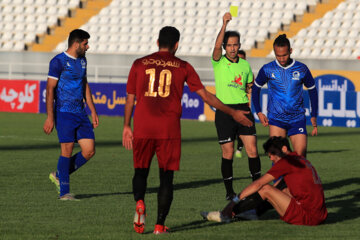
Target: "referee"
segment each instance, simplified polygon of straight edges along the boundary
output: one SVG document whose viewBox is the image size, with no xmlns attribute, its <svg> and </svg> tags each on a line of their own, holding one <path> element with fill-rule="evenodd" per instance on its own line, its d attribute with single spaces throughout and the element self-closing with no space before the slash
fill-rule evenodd
<svg viewBox="0 0 360 240">
<path fill-rule="evenodd" d="M 212 62 L 215 80 L 216 96 L 225 104 L 235 109 L 250 111 L 248 104 L 249 100 L 247 96 L 246 88 L 253 80 L 253 74 L 250 66 L 248 62 L 238 57 L 238 51 L 240 47 L 240 34 L 235 31 L 226 31 L 227 25 L 231 19 L 231 14 L 227 12 L 223 17 L 223 24 L 215 42 L 212 58 Z M 222 152 L 222 157 L 221 170 L 226 190 L 226 199 L 230 200 L 236 195 L 233 189 L 233 167 L 234 141 L 238 135 L 243 142 L 246 152 L 248 156 L 249 168 L 253 181 L 257 179 L 261 176 L 261 164 L 257 149 L 257 141 L 255 125 L 248 127 L 235 122 L 232 117 L 217 109 L 215 116 L 215 123 L 218 135 L 218 139 Z M 250 113 L 246 116 L 254 123 L 254 116 Z M 225 55 L 222 55 L 222 47 L 225 51 Z"/>
</svg>

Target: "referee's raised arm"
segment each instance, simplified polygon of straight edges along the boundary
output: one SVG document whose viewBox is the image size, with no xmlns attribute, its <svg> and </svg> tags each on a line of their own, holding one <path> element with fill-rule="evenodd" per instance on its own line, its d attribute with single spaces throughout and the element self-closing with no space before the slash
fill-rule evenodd
<svg viewBox="0 0 360 240">
<path fill-rule="evenodd" d="M 231 14 L 228 12 L 226 12 L 223 17 L 223 24 L 219 33 L 216 39 L 216 40 L 212 56 L 213 60 L 217 61 L 221 58 L 222 54 L 222 48 L 226 27 L 228 23 L 232 18 Z"/>
</svg>

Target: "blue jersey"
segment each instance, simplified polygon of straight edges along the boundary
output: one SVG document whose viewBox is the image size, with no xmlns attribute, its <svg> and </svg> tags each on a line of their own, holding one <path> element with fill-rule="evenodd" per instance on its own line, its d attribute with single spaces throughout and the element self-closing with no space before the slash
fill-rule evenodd
<svg viewBox="0 0 360 240">
<path fill-rule="evenodd" d="M 85 95 L 86 73 L 87 62 L 85 57 L 75 58 L 64 52 L 55 56 L 50 62 L 48 77 L 54 79 L 58 80 L 55 92 L 55 111 L 77 113 L 84 113 L 84 99 Z"/>
<path fill-rule="evenodd" d="M 279 64 L 277 60 L 276 60 L 264 65 L 259 72 L 254 83 L 256 87 L 260 88 L 267 83 L 268 87 L 268 118 L 284 122 L 296 122 L 304 119 L 305 113 L 303 95 L 303 84 L 310 90 L 313 89 L 316 91 L 315 86 L 315 82 L 309 70 L 305 64 L 294 60 L 288 67 L 284 67 Z M 260 103 L 255 106 L 256 113 L 260 112 Z"/>
</svg>

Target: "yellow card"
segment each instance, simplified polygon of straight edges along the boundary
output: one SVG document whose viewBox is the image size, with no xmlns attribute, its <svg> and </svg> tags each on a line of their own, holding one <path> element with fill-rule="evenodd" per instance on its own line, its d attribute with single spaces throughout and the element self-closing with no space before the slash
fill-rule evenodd
<svg viewBox="0 0 360 240">
<path fill-rule="evenodd" d="M 238 6 L 230 6 L 230 13 L 232 17 L 237 17 L 238 15 Z"/>
</svg>

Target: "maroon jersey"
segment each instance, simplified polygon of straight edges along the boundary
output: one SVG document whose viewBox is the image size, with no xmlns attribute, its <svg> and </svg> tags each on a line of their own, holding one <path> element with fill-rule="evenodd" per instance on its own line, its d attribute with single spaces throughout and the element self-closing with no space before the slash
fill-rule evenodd
<svg viewBox="0 0 360 240">
<path fill-rule="evenodd" d="M 182 111 L 181 102 L 185 81 L 192 92 L 204 88 L 200 80 L 198 75 L 190 64 L 176 57 L 170 52 L 157 52 L 134 61 L 128 77 L 127 90 L 127 94 L 135 94 L 137 101 L 134 114 L 134 138 L 141 138 L 164 139 L 170 139 L 181 138 L 180 123 L 180 119 Z"/>
<path fill-rule="evenodd" d="M 315 169 L 309 161 L 293 152 L 280 160 L 270 169 L 267 173 L 271 175 L 276 179 L 283 176 L 287 186 L 290 192 L 294 198 L 301 206 L 305 210 L 313 215 L 318 217 L 322 219 L 326 219 L 327 213 L 322 185 L 319 177 Z"/>
</svg>

